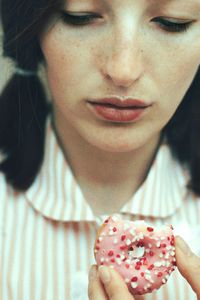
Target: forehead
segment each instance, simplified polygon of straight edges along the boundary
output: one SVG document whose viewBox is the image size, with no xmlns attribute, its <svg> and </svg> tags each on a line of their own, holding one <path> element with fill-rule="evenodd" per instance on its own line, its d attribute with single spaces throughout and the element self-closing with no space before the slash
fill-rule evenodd
<svg viewBox="0 0 200 300">
<path fill-rule="evenodd" d="M 102 4 L 112 6 L 119 6 L 121 7 L 129 5 L 131 6 L 136 5 L 156 6 L 160 7 L 170 5 L 178 5 L 187 7 L 190 6 L 197 7 L 195 8 L 200 9 L 200 0 L 66 0 L 66 4 L 75 5 L 94 5 L 100 5 Z"/>
</svg>

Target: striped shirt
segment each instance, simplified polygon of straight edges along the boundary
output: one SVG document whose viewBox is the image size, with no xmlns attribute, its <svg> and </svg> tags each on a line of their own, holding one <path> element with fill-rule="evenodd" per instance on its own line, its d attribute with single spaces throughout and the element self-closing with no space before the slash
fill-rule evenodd
<svg viewBox="0 0 200 300">
<path fill-rule="evenodd" d="M 66 299 L 81 300 L 87 299 L 88 273 L 90 267 L 94 262 L 93 247 L 98 227 L 107 216 L 95 216 L 83 195 L 63 154 L 53 130 L 50 119 L 48 119 L 46 128 L 45 157 L 42 167 L 37 177 L 32 185 L 26 192 L 18 193 L 6 183 L 4 175 L 0 173 L 0 251 L 1 263 L 0 267 L 1 291 L 0 299 L 7 300 L 62 300 Z M 185 188 L 187 177 L 186 173 L 173 158 L 167 145 L 162 145 L 159 150 L 152 166 L 145 181 L 135 194 L 122 208 L 120 212 L 125 218 L 130 220 L 143 219 L 154 225 L 168 223 L 173 224 L 177 233 L 182 235 L 196 253 L 200 255 L 200 200 Z M 163 285 L 158 291 L 145 296 L 144 300 L 191 300 L 196 299 L 195 295 L 189 285 L 176 270 L 170 277 L 167 284 Z"/>
</svg>

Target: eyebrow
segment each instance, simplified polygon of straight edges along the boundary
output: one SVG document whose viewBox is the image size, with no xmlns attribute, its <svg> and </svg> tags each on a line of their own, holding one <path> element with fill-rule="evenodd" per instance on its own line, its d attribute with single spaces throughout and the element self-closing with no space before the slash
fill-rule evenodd
<svg viewBox="0 0 200 300">
<path fill-rule="evenodd" d="M 200 14 L 200 0 L 168 0 L 150 0 L 152 4 L 158 5 L 158 7 L 166 6 L 171 4 L 177 5 L 175 4 L 180 5 L 181 8 L 181 10 L 184 5 L 185 9 L 191 9 L 195 11 Z M 147 0 L 148 2 L 150 1 L 148 0 Z"/>
<path fill-rule="evenodd" d="M 192 0 L 192 2 L 190 1 L 189 3 L 189 0 L 183 1 L 179 0 L 155 0 L 158 2 L 161 4 L 163 3 L 164 4 L 177 2 L 179 4 L 185 4 L 185 3 L 190 5 L 191 4 L 192 6 L 192 4 L 200 6 L 200 0 Z M 182 2 L 186 2 L 184 3 L 180 3 Z M 154 1 L 156 1 L 154 0 L 152 0 Z"/>
</svg>

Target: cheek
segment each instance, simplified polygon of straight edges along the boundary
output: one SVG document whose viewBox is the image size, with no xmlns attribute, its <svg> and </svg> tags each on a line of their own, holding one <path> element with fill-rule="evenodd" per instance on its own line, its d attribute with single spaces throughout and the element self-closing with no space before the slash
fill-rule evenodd
<svg viewBox="0 0 200 300">
<path fill-rule="evenodd" d="M 173 55 L 167 57 L 163 60 L 163 64 L 161 64 L 158 72 L 156 75 L 158 79 L 157 81 L 160 86 L 156 85 L 159 91 L 159 97 L 166 98 L 166 103 L 164 100 L 164 105 L 168 106 L 168 108 L 174 110 L 179 104 L 183 98 L 185 94 L 189 88 L 194 78 L 199 66 L 200 58 L 200 48 L 198 54 L 196 50 L 192 53 L 189 53 L 187 49 L 182 49 L 184 50 L 177 49 Z M 178 55 L 175 54 L 178 53 Z"/>
<path fill-rule="evenodd" d="M 50 89 L 55 92 L 66 91 L 68 86 L 71 91 L 73 86 L 77 86 L 81 81 L 84 77 L 87 69 L 84 53 L 80 53 L 80 45 L 74 42 L 69 44 L 69 41 L 64 42 L 66 36 L 62 32 L 58 31 L 54 33 L 53 32 L 48 34 L 43 41 L 42 48 L 45 57 L 47 68 L 47 73 L 49 84 Z"/>
</svg>

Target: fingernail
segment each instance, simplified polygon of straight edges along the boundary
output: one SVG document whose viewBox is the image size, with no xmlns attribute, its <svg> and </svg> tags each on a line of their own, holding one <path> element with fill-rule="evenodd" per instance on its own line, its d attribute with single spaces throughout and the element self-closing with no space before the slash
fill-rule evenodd
<svg viewBox="0 0 200 300">
<path fill-rule="evenodd" d="M 91 267 L 89 273 L 89 279 L 92 280 L 96 278 L 97 277 L 97 273 L 96 266 L 94 265 L 92 266 Z"/>
<path fill-rule="evenodd" d="M 182 251 L 184 254 L 189 255 L 191 254 L 191 250 L 185 241 L 179 236 L 177 236 L 176 239 L 176 245 L 178 245 L 178 246 Z"/>
<path fill-rule="evenodd" d="M 109 282 L 111 277 L 110 274 L 109 268 L 104 266 L 100 266 L 98 270 L 99 276 L 101 280 L 104 284 Z"/>
</svg>

